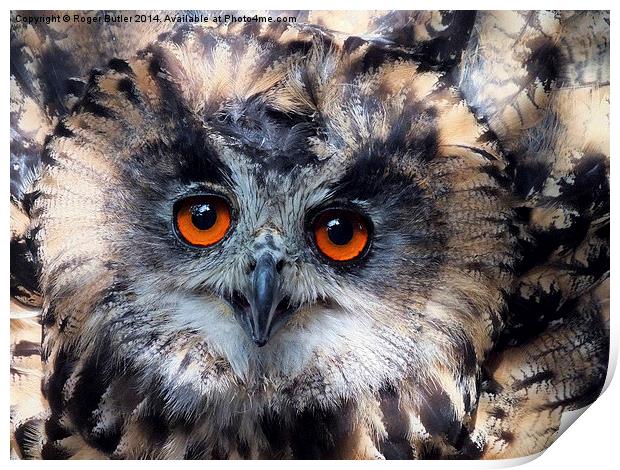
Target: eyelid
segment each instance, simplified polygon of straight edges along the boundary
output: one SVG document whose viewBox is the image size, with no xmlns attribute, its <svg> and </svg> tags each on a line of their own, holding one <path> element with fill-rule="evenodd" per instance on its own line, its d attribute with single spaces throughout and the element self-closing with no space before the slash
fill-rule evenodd
<svg viewBox="0 0 620 470">
<path fill-rule="evenodd" d="M 184 186 L 174 193 L 173 197 L 176 204 L 178 201 L 192 197 L 209 196 L 215 196 L 224 198 L 230 203 L 232 203 L 234 199 L 234 195 L 228 187 L 219 184 L 207 182 L 202 182 L 198 183 L 193 183 L 187 186 Z"/>
</svg>

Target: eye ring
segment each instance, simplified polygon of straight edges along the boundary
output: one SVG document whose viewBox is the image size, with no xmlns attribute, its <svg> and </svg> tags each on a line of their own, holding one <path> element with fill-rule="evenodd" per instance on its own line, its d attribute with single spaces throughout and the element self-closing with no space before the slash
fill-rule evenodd
<svg viewBox="0 0 620 470">
<path fill-rule="evenodd" d="M 371 225 L 367 218 L 355 211 L 347 209 L 328 209 L 319 213 L 313 220 L 311 224 L 311 230 L 315 246 L 322 255 L 334 262 L 349 262 L 359 259 L 367 253 L 371 237 Z"/>
<path fill-rule="evenodd" d="M 219 195 L 204 195 L 191 196 L 178 201 L 174 206 L 174 223 L 177 234 L 183 241 L 190 245 L 200 247 L 208 247 L 216 244 L 222 240 L 228 232 L 232 223 L 231 204 L 225 199 Z"/>
</svg>

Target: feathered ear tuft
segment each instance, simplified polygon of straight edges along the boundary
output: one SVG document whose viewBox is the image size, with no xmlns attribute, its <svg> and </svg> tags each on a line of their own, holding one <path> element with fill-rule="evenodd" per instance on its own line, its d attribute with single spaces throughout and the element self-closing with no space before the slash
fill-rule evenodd
<svg viewBox="0 0 620 470">
<path fill-rule="evenodd" d="M 463 50 L 467 45 L 476 17 L 476 11 L 401 11 L 333 12 L 310 12 L 308 20 L 326 29 L 346 36 L 345 49 L 349 53 L 367 41 L 385 51 L 401 52 L 415 59 L 426 67 L 447 71 L 459 64 Z"/>
</svg>

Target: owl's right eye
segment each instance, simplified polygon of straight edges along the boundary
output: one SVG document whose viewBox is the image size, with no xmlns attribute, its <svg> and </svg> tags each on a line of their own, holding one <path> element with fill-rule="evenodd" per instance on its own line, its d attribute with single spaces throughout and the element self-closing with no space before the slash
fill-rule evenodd
<svg viewBox="0 0 620 470">
<path fill-rule="evenodd" d="M 182 200 L 175 204 L 175 225 L 180 236 L 188 243 L 194 246 L 207 247 L 215 244 L 222 240 L 230 228 L 231 222 L 231 211 L 230 204 L 224 198 L 213 195 L 202 195 L 200 196 L 193 196 Z"/>
</svg>

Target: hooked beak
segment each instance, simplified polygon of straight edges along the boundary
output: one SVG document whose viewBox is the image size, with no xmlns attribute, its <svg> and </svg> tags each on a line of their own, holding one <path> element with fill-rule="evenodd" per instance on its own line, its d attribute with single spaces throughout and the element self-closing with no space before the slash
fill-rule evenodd
<svg viewBox="0 0 620 470">
<path fill-rule="evenodd" d="M 257 261 L 254 269 L 251 274 L 249 293 L 243 296 L 237 294 L 233 296 L 232 303 L 236 318 L 253 342 L 260 347 L 264 346 L 275 333 L 286 321 L 297 308 L 289 305 L 289 299 L 282 295 L 280 287 L 280 277 L 277 264 L 273 257 L 270 253 L 264 253 Z"/>
</svg>

